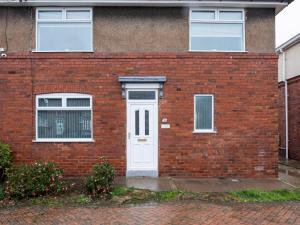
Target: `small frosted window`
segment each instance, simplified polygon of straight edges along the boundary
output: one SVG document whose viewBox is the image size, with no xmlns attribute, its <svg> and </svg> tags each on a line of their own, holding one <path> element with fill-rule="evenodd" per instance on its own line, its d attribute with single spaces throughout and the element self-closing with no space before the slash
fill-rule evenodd
<svg viewBox="0 0 300 225">
<path fill-rule="evenodd" d="M 145 135 L 149 135 L 149 110 L 145 110 Z"/>
<path fill-rule="evenodd" d="M 39 11 L 38 14 L 38 19 L 44 19 L 61 20 L 62 18 L 62 11 L 60 10 L 50 10 L 52 11 L 48 10 L 50 11 Z"/>
<path fill-rule="evenodd" d="M 88 98 L 68 98 L 67 101 L 67 106 L 70 107 L 89 107 L 90 105 L 90 99 Z"/>
<path fill-rule="evenodd" d="M 39 107 L 61 107 L 62 105 L 62 99 L 46 98 L 42 98 L 40 99 L 39 100 Z"/>
<path fill-rule="evenodd" d="M 155 100 L 155 91 L 129 91 L 129 100 Z"/>
<path fill-rule="evenodd" d="M 203 20 L 214 20 L 215 18 L 215 11 L 193 11 L 191 15 L 192 17 L 192 19 Z"/>
<path fill-rule="evenodd" d="M 243 19 L 243 15 L 242 12 L 238 11 L 220 11 L 220 12 L 219 16 L 220 20 L 241 20 Z"/>
<path fill-rule="evenodd" d="M 69 19 L 75 20 L 73 19 L 80 20 L 86 20 L 90 19 L 90 13 L 92 13 L 88 10 L 67 10 L 66 16 L 68 20 Z"/>
<path fill-rule="evenodd" d="M 139 110 L 136 110 L 135 113 L 135 135 L 139 135 L 140 134 L 139 129 Z"/>
<path fill-rule="evenodd" d="M 212 130 L 213 128 L 213 97 L 211 96 L 196 96 L 195 101 L 195 129 L 198 130 Z"/>
</svg>

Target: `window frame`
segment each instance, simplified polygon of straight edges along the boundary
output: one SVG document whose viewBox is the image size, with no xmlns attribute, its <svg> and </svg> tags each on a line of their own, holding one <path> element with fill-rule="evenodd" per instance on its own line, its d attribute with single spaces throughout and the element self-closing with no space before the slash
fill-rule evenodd
<svg viewBox="0 0 300 225">
<path fill-rule="evenodd" d="M 215 115 L 214 109 L 215 111 L 214 101 L 215 103 L 214 95 L 212 94 L 195 94 L 194 97 L 194 129 L 193 133 L 217 133 L 214 126 L 215 126 L 215 121 L 214 123 L 215 118 L 214 113 Z M 197 129 L 196 124 L 196 98 L 199 97 L 206 97 L 204 96 L 212 97 L 212 128 L 210 129 Z"/>
<path fill-rule="evenodd" d="M 42 94 L 36 95 L 36 101 L 35 108 L 36 106 L 35 115 L 35 140 L 32 142 L 94 142 L 93 135 L 93 98 L 92 96 L 88 94 L 74 93 L 51 93 L 49 94 Z M 91 138 L 39 138 L 38 135 L 38 112 L 41 111 L 59 111 L 57 110 L 64 111 L 70 111 L 75 110 L 73 111 L 82 110 L 90 110 L 91 112 Z M 90 106 L 72 107 L 67 107 L 67 99 L 70 98 L 88 98 L 90 101 Z M 62 106 L 60 107 L 52 107 L 54 106 L 45 107 L 39 106 L 39 99 L 44 99 L 42 98 L 54 99 L 58 99 L 58 98 L 62 99 Z"/>
<path fill-rule="evenodd" d="M 245 9 L 241 8 L 190 8 L 189 13 L 189 51 L 192 52 L 247 52 L 246 50 L 245 23 Z M 243 34 L 242 42 L 243 40 L 242 48 L 240 51 L 232 50 L 193 50 L 191 47 L 191 29 L 192 23 L 198 23 L 217 24 L 242 24 L 243 28 Z M 219 17 L 220 11 L 233 11 L 242 12 L 242 20 L 219 20 Z M 215 13 L 215 18 L 214 20 L 210 20 L 192 19 L 192 12 L 194 11 L 214 11 Z"/>
<path fill-rule="evenodd" d="M 93 39 L 93 9 L 92 7 L 38 7 L 36 8 L 35 17 L 35 48 L 34 52 L 56 52 L 60 53 L 77 52 L 94 52 Z M 75 23 L 73 22 L 80 23 L 87 23 L 89 22 L 91 26 L 91 40 L 90 38 L 91 44 L 91 49 L 89 50 L 71 50 L 67 51 L 59 50 L 40 50 L 39 47 L 39 34 L 38 30 L 39 28 L 38 26 L 40 22 L 43 23 L 60 23 L 58 22 L 65 23 Z M 88 19 L 66 19 L 67 17 L 67 12 L 68 10 L 72 10 L 79 11 L 86 10 L 90 11 L 90 18 Z M 62 19 L 39 19 L 38 16 L 40 11 L 56 11 L 61 9 L 62 13 Z"/>
</svg>

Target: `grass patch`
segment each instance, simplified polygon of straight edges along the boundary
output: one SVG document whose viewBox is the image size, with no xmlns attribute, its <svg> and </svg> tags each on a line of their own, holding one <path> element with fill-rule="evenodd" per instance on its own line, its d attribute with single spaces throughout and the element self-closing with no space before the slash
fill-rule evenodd
<svg viewBox="0 0 300 225">
<path fill-rule="evenodd" d="M 142 189 L 137 189 L 132 187 L 128 188 L 124 186 L 116 186 L 110 194 L 110 198 L 94 198 L 88 195 L 83 192 L 75 191 L 74 190 L 63 194 L 38 197 L 20 200 L 14 200 L 5 198 L 1 201 L 1 187 L 3 190 L 3 185 L 0 184 L 0 208 L 18 205 L 24 206 L 29 205 L 39 205 L 51 207 L 80 206 L 87 206 L 91 205 L 96 206 L 104 206 L 130 204 L 138 204 L 150 202 L 163 202 L 170 201 L 193 200 L 211 202 L 273 202 L 296 201 L 300 201 L 300 189 L 296 190 L 285 190 L 263 191 L 252 189 L 234 192 L 212 193 L 205 193 L 189 192 L 180 190 L 156 192 Z"/>
<path fill-rule="evenodd" d="M 63 205 L 63 201 L 59 198 L 53 197 L 36 197 L 38 198 L 34 198 L 30 199 L 31 204 L 36 205 L 41 205 L 51 207 L 57 206 L 61 206 Z"/>
<path fill-rule="evenodd" d="M 248 189 L 250 190 L 246 190 L 234 192 L 229 193 L 238 201 L 245 202 L 273 202 L 292 201 L 300 201 L 300 190 L 283 190 L 263 191 L 252 189 Z"/>
<path fill-rule="evenodd" d="M 169 201 L 179 199 L 181 199 L 179 198 L 185 195 L 185 192 L 180 190 L 176 190 L 174 191 L 157 192 L 156 191 L 155 196 L 156 200 L 159 201 Z"/>
<path fill-rule="evenodd" d="M 113 190 L 111 194 L 112 198 L 111 198 L 113 202 L 120 204 L 128 203 L 132 204 L 145 203 L 143 202 L 158 201 L 156 202 L 169 201 L 183 199 L 185 195 L 186 196 L 191 196 L 191 194 L 180 190 L 170 191 L 156 192 L 148 190 L 138 189 L 136 189 L 132 187 L 128 188 L 123 186 L 118 186 L 113 189 Z"/>
<path fill-rule="evenodd" d="M 111 193 L 112 196 L 118 196 L 118 197 L 126 195 L 131 193 L 135 190 L 134 189 L 133 187 L 126 188 L 128 187 L 122 186 L 116 186 Z"/>
<path fill-rule="evenodd" d="M 74 197 L 74 203 L 81 205 L 85 205 L 91 203 L 92 199 L 91 197 L 83 194 L 81 194 L 79 195 Z"/>
</svg>

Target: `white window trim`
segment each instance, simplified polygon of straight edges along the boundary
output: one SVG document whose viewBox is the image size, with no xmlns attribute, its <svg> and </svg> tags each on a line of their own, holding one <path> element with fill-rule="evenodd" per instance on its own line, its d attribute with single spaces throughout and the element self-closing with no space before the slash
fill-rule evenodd
<svg viewBox="0 0 300 225">
<path fill-rule="evenodd" d="M 71 93 L 54 93 L 50 94 L 46 94 L 36 95 L 36 101 L 35 128 L 35 140 L 32 141 L 34 142 L 94 142 L 93 135 L 93 100 L 92 96 L 87 94 Z M 38 138 L 38 111 L 43 111 L 43 110 L 47 111 L 56 110 L 91 110 L 91 138 Z M 84 107 L 68 107 L 66 106 L 68 97 L 69 98 L 89 98 L 90 100 L 90 106 Z M 59 98 L 62 99 L 62 107 L 39 107 L 39 99 L 41 99 L 42 98 L 55 99 Z"/>
<path fill-rule="evenodd" d="M 35 20 L 35 50 L 32 51 L 35 52 L 55 52 L 59 53 L 60 52 L 64 53 L 73 52 L 94 52 L 93 41 L 93 8 L 89 7 L 38 7 L 37 9 L 36 7 Z M 39 22 L 45 23 L 50 22 L 48 23 L 57 22 L 69 23 L 68 22 L 73 23 L 71 22 L 85 23 L 89 22 L 91 25 L 91 49 L 89 50 L 76 50 L 64 51 L 50 50 L 46 51 L 42 50 L 39 49 L 38 40 L 38 26 Z M 75 19 L 70 19 L 66 20 L 66 14 L 67 10 L 79 10 L 77 11 L 84 10 L 89 10 L 90 12 L 90 19 L 83 19 L 79 20 Z M 61 10 L 62 12 L 63 18 L 58 20 L 52 19 L 39 19 L 38 16 L 39 11 L 50 11 L 52 10 Z"/>
<path fill-rule="evenodd" d="M 246 45 L 245 40 L 246 42 L 245 31 L 245 10 L 242 8 L 190 8 L 189 13 L 189 51 L 192 52 L 247 52 L 246 49 Z M 242 50 L 238 51 L 218 50 L 193 50 L 191 47 L 191 24 L 194 22 L 207 23 L 216 24 L 227 23 L 238 24 L 242 24 L 243 28 L 243 43 Z M 215 20 L 202 20 L 192 19 L 192 12 L 195 11 L 200 11 L 198 10 L 211 11 L 215 11 Z M 219 20 L 219 12 L 221 11 L 237 11 L 242 12 L 242 20 Z"/>
<path fill-rule="evenodd" d="M 195 94 L 194 97 L 194 129 L 193 133 L 217 133 L 217 132 L 214 127 L 214 95 L 212 94 Z M 204 97 L 202 96 L 207 96 L 212 97 L 212 129 L 196 129 L 196 98 L 199 97 Z"/>
</svg>

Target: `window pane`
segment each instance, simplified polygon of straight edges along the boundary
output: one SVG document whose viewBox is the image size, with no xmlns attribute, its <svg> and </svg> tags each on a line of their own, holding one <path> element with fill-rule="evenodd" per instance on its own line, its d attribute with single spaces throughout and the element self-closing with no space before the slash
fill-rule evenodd
<svg viewBox="0 0 300 225">
<path fill-rule="evenodd" d="M 192 23 L 191 26 L 191 36 L 204 36 L 208 37 L 215 36 L 231 36 L 229 37 L 236 36 L 241 37 L 243 33 L 243 25 L 239 23 L 237 24 L 228 24 L 214 23 L 216 24 L 208 23 Z"/>
<path fill-rule="evenodd" d="M 40 23 L 38 26 L 38 50 L 45 51 L 88 51 L 92 50 L 91 35 L 91 22 L 87 23 Z"/>
<path fill-rule="evenodd" d="M 67 11 L 66 15 L 67 19 L 80 19 L 89 20 L 90 18 L 90 14 L 92 13 L 88 10 L 67 10 Z"/>
<path fill-rule="evenodd" d="M 135 135 L 139 135 L 139 110 L 136 110 L 135 113 Z"/>
<path fill-rule="evenodd" d="M 193 23 L 191 27 L 191 49 L 194 50 L 208 50 L 208 51 L 212 50 L 233 51 L 239 51 L 243 50 L 243 24 L 211 24 Z"/>
<path fill-rule="evenodd" d="M 90 105 L 90 99 L 88 98 L 68 98 L 67 101 L 67 106 L 70 107 L 89 107 Z"/>
<path fill-rule="evenodd" d="M 220 11 L 219 18 L 220 16 L 220 20 L 241 20 L 243 19 L 243 15 L 242 12 L 238 11 Z"/>
<path fill-rule="evenodd" d="M 155 91 L 129 91 L 129 99 L 132 100 L 154 100 L 155 98 Z"/>
<path fill-rule="evenodd" d="M 50 10 L 52 11 L 48 10 L 50 11 L 38 11 L 38 19 L 62 19 L 62 11 L 60 10 Z"/>
<path fill-rule="evenodd" d="M 191 17 L 192 19 L 205 20 L 214 20 L 215 18 L 215 11 L 192 11 Z"/>
<path fill-rule="evenodd" d="M 197 96 L 196 99 L 196 122 L 196 129 L 213 129 L 212 126 L 212 96 Z"/>
<path fill-rule="evenodd" d="M 40 98 L 38 101 L 38 106 L 41 107 L 61 107 L 62 105 L 62 100 L 60 99 L 54 99 L 50 98 L 52 99 L 46 98 Z"/>
<path fill-rule="evenodd" d="M 241 51 L 242 49 L 242 38 L 228 37 L 192 37 L 191 40 L 191 46 L 192 50 L 209 51 L 236 51 Z"/>
<path fill-rule="evenodd" d="M 90 110 L 86 111 L 38 111 L 38 138 L 91 138 L 91 111 Z"/>
<path fill-rule="evenodd" d="M 149 110 L 145 110 L 145 135 L 149 135 Z"/>
</svg>

